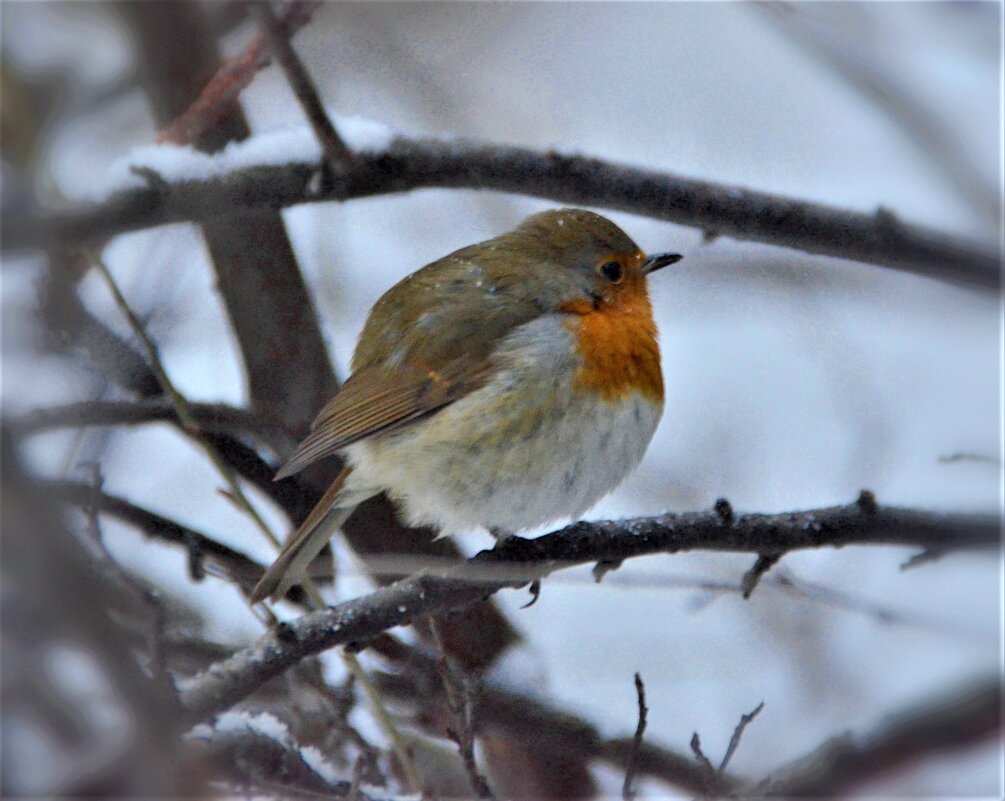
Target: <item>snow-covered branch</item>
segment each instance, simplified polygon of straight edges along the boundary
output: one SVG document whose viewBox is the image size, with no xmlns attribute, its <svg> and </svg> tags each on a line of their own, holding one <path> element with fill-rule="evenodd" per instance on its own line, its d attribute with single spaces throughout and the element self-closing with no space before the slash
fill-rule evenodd
<svg viewBox="0 0 1005 801">
<path fill-rule="evenodd" d="M 987 289 L 999 286 L 999 255 L 993 245 L 973 243 L 943 232 L 900 221 L 892 212 L 881 208 L 874 213 L 853 212 L 820 204 L 586 157 L 500 145 L 450 140 L 392 137 L 373 123 L 339 119 L 337 127 L 355 153 L 351 166 L 324 192 L 319 147 L 309 129 L 260 135 L 213 156 L 176 146 L 143 147 L 121 166 L 123 172 L 134 167 L 133 183 L 98 202 L 58 211 L 43 211 L 5 220 L 4 250 L 75 244 L 149 227 L 185 221 L 201 222 L 251 209 L 278 209 L 309 202 L 336 201 L 436 187 L 492 190 L 632 213 L 701 229 L 710 235 L 723 235 L 883 266 Z"/>
</svg>

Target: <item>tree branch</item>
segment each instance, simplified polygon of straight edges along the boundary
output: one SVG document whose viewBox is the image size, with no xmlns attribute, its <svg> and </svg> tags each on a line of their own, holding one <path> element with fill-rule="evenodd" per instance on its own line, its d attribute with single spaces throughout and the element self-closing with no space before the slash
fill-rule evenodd
<svg viewBox="0 0 1005 801">
<path fill-rule="evenodd" d="M 883 266 L 987 289 L 998 288 L 1000 259 L 995 246 L 972 243 L 939 231 L 901 222 L 887 210 L 864 214 L 742 188 L 587 158 L 497 145 L 398 137 L 382 152 L 357 152 L 351 165 L 327 193 L 317 191 L 318 163 L 295 163 L 279 166 L 253 166 L 218 178 L 155 185 L 123 191 L 103 203 L 11 221 L 5 227 L 4 250 L 58 243 L 75 243 L 162 224 L 185 221 L 204 222 L 239 210 L 276 209 L 319 200 L 344 200 L 434 187 L 482 189 L 529 195 L 559 202 L 597 206 L 647 216 L 724 235 Z"/>
<path fill-rule="evenodd" d="M 87 401 L 71 403 L 62 406 L 33 410 L 11 424 L 23 435 L 32 434 L 54 429 L 73 427 L 134 425 L 156 422 L 179 422 L 175 410 L 169 399 L 161 396 L 132 401 Z M 188 402 L 189 409 L 200 430 L 207 433 L 223 434 L 234 437 L 244 437 L 262 443 L 278 456 L 286 454 L 295 443 L 294 438 L 285 432 L 278 431 L 274 425 L 248 410 L 225 404 Z"/>
<path fill-rule="evenodd" d="M 269 64 L 269 56 L 264 35 L 258 34 L 240 54 L 224 62 L 202 90 L 196 100 L 161 133 L 160 140 L 178 143 L 191 143 L 197 141 L 214 128 L 233 111 L 241 92 L 250 84 L 257 72 Z M 291 0 L 280 12 L 278 23 L 288 36 L 308 22 L 319 3 L 305 0 Z"/>
<path fill-rule="evenodd" d="M 539 752 L 587 761 L 603 760 L 626 773 L 633 759 L 636 776 L 649 776 L 693 792 L 703 792 L 707 783 L 699 765 L 688 756 L 647 740 L 640 743 L 632 736 L 604 740 L 593 724 L 545 701 L 501 686 L 489 680 L 483 683 L 476 704 L 480 735 L 491 737 L 500 736 Z M 434 731 L 443 690 L 434 658 L 388 635 L 382 635 L 374 640 L 372 648 L 399 668 L 395 673 L 381 673 L 377 675 L 380 688 L 403 702 L 418 703 L 427 714 L 420 715 L 428 730 Z M 737 777 L 721 773 L 715 788 L 724 793 L 741 785 Z"/>
<path fill-rule="evenodd" d="M 873 780 L 937 753 L 966 747 L 989 737 L 1002 728 L 1001 681 L 998 676 L 982 676 L 960 685 L 920 706 L 891 716 L 873 732 L 861 737 L 846 735 L 833 738 L 792 765 L 779 771 L 744 795 L 803 798 L 839 796 L 865 781 Z"/>
<path fill-rule="evenodd" d="M 581 522 L 533 540 L 514 538 L 476 556 L 443 575 L 418 574 L 336 607 L 310 613 L 275 629 L 194 679 L 182 695 L 189 719 L 197 722 L 234 704 L 262 684 L 304 658 L 336 646 L 364 642 L 384 630 L 466 607 L 505 587 L 516 587 L 566 567 L 598 561 L 617 561 L 650 554 L 695 550 L 770 553 L 829 546 L 836 547 L 854 544 L 924 546 L 937 543 L 944 549 L 991 547 L 999 544 L 999 522 L 992 516 L 950 515 L 857 503 L 796 513 L 737 515 L 726 525 L 716 510 L 613 522 Z"/>
<path fill-rule="evenodd" d="M 269 0 L 259 0 L 252 7 L 261 24 L 270 48 L 279 63 L 321 146 L 328 170 L 331 171 L 352 159 L 352 153 L 336 130 L 324 109 L 320 100 L 314 83 L 290 41 L 290 31 L 273 14 Z"/>
<path fill-rule="evenodd" d="M 98 512 L 110 515 L 144 532 L 147 536 L 187 548 L 189 555 L 189 570 L 192 580 L 200 580 L 205 574 L 205 563 L 207 559 L 213 561 L 227 577 L 249 592 L 264 572 L 264 568 L 249 557 L 181 524 L 133 504 L 122 498 L 102 492 L 95 492 L 93 488 L 83 484 L 67 481 L 44 481 L 39 484 L 47 493 L 63 502 L 86 509 L 90 504 Z"/>
</svg>

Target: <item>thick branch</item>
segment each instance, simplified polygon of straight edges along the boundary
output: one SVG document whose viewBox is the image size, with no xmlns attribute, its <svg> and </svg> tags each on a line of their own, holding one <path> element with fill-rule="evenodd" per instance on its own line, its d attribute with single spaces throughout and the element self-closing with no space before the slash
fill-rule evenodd
<svg viewBox="0 0 1005 801">
<path fill-rule="evenodd" d="M 942 550 L 998 545 L 1000 528 L 995 517 L 938 514 L 862 503 L 796 513 L 772 515 L 736 515 L 726 523 L 717 511 L 643 518 L 619 522 L 578 523 L 534 540 L 512 539 L 489 551 L 484 551 L 451 572 L 438 577 L 427 574 L 416 575 L 334 608 L 314 612 L 277 628 L 194 679 L 182 697 L 191 721 L 198 721 L 224 710 L 303 658 L 337 646 L 364 641 L 385 630 L 424 618 L 463 608 L 503 588 L 517 586 L 565 567 L 598 561 L 617 562 L 636 556 L 692 550 L 775 553 L 808 548 L 862 544 L 926 547 L 937 543 Z"/>
<path fill-rule="evenodd" d="M 560 202 L 604 207 L 694 227 L 723 235 L 894 268 L 936 278 L 993 290 L 999 283 L 999 256 L 994 247 L 967 242 L 942 232 L 902 222 L 886 210 L 865 214 L 731 186 L 577 156 L 469 142 L 396 138 L 385 151 L 357 153 L 351 166 L 328 192 L 317 191 L 319 164 L 296 163 L 280 166 L 254 166 L 217 179 L 160 184 L 122 192 L 103 203 L 11 222 L 5 226 L 4 250 L 58 243 L 74 243 L 181 220 L 203 222 L 239 210 L 276 209 L 319 200 L 341 200 L 434 187 L 482 189 L 535 196 Z"/>
</svg>

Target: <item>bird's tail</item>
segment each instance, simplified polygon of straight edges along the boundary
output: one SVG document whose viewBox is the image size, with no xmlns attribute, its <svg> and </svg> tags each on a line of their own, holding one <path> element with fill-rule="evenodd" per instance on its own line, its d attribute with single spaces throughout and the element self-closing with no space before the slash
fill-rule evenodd
<svg viewBox="0 0 1005 801">
<path fill-rule="evenodd" d="M 351 471 L 351 467 L 346 467 L 339 475 L 298 529 L 287 540 L 280 554 L 255 587 L 250 597 L 251 603 L 257 603 L 268 597 L 274 600 L 282 599 L 291 588 L 306 578 L 308 567 L 333 534 L 352 513 L 363 498 L 354 493 L 348 498 L 343 491 L 345 482 Z"/>
</svg>

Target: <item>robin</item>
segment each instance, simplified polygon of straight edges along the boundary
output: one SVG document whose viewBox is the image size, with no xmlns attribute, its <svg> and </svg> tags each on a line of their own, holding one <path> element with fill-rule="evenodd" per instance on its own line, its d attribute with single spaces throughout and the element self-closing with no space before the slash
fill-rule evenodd
<svg viewBox="0 0 1005 801">
<path fill-rule="evenodd" d="M 385 491 L 410 525 L 435 527 L 446 533 L 484 527 L 499 538 L 565 517 L 578 517 L 621 482 L 640 462 L 661 417 L 664 392 L 656 327 L 646 285 L 649 274 L 682 258 L 676 254 L 645 255 L 625 232 L 606 218 L 582 209 L 559 209 L 533 215 L 507 234 L 457 251 L 414 272 L 385 293 L 371 309 L 354 354 L 351 377 L 317 416 L 310 433 L 275 477 L 280 480 L 327 456 L 341 455 L 345 467 L 257 585 L 251 599 L 280 598 L 305 576 L 308 565 L 360 502 Z"/>
</svg>

